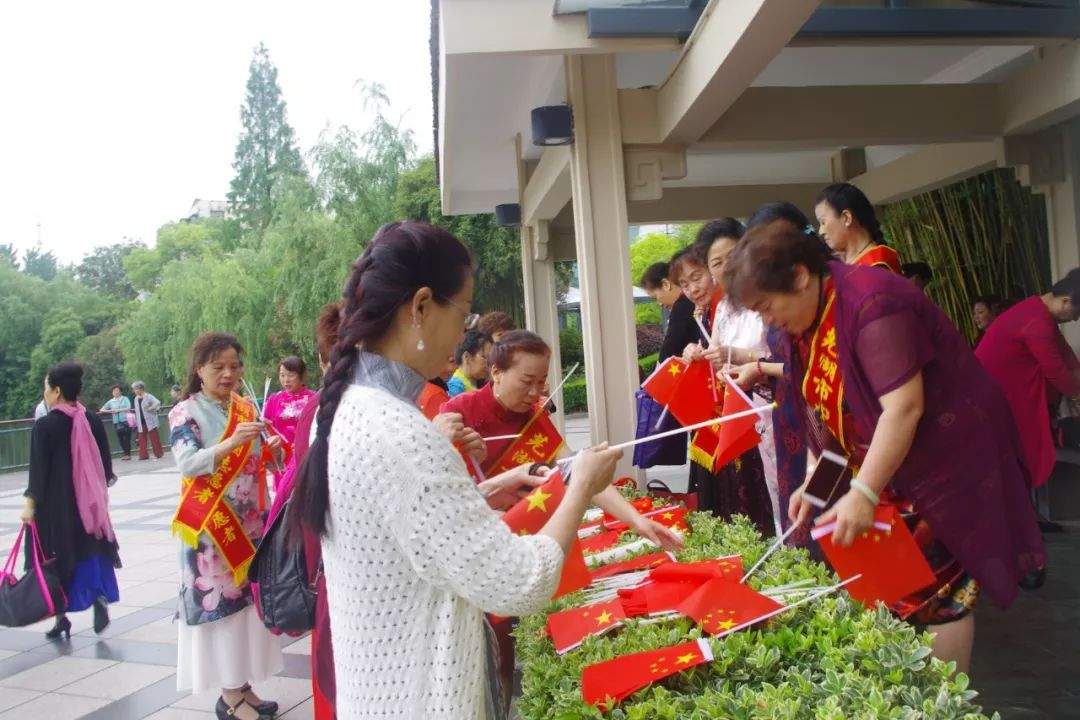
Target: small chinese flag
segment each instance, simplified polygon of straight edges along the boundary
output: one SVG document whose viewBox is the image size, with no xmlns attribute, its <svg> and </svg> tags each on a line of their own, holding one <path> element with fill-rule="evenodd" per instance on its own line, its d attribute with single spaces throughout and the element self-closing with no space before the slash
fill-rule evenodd
<svg viewBox="0 0 1080 720">
<path fill-rule="evenodd" d="M 592 705 L 610 709 L 630 695 L 654 682 L 700 664 L 712 661 L 713 655 L 707 639 L 700 639 L 656 650 L 624 655 L 585 667 L 582 672 L 581 682 L 582 696 L 585 702 Z"/>
<path fill-rule="evenodd" d="M 689 459 L 711 472 L 714 466 L 714 459 L 717 452 L 719 437 L 715 426 L 710 426 L 695 431 L 691 439 L 689 447 Z"/>
<path fill-rule="evenodd" d="M 716 578 L 702 585 L 676 609 L 681 613 L 695 620 L 704 631 L 713 635 L 722 636 L 743 628 L 774 614 L 785 607 L 736 580 L 725 578 Z"/>
<path fill-rule="evenodd" d="M 644 513 L 654 510 L 654 504 L 652 498 L 647 496 L 643 496 L 629 501 L 629 503 L 638 513 Z M 619 522 L 617 518 L 610 514 L 605 512 L 602 519 L 605 525 Z"/>
<path fill-rule="evenodd" d="M 933 573 L 896 507 L 884 504 L 876 509 L 874 526 L 855 540 L 850 547 L 843 548 L 833 544 L 831 533 L 819 539 L 822 550 L 836 573 L 843 581 L 859 573 L 862 577 L 845 586 L 850 595 L 872 609 L 878 600 L 889 606 L 905 596 L 922 589 L 936 581 Z M 878 527 L 878 523 L 890 529 L 884 530 Z"/>
<path fill-rule="evenodd" d="M 610 601 L 588 605 L 550 614 L 547 623 L 547 628 L 557 653 L 562 654 L 579 646 L 586 637 L 602 634 L 620 625 L 627 618 L 620 600 L 615 599 Z"/>
<path fill-rule="evenodd" d="M 698 583 L 684 582 L 663 582 L 651 581 L 637 587 L 620 589 L 617 591 L 627 615 L 633 617 L 644 615 L 653 615 L 670 612 L 679 608 L 680 604 L 693 594 L 698 587 Z"/>
<path fill-rule="evenodd" d="M 757 431 L 756 426 L 760 419 L 759 415 L 749 415 L 740 419 L 723 423 L 704 430 L 714 429 L 717 433 L 718 439 L 713 467 L 719 468 L 724 466 L 760 444 L 761 438 Z M 722 416 L 750 410 L 753 406 L 746 395 L 732 383 L 727 383 L 725 390 Z"/>
<path fill-rule="evenodd" d="M 652 570 L 649 577 L 655 581 L 704 583 L 715 578 L 724 578 L 738 580 L 742 577 L 743 571 L 741 556 L 735 555 L 726 557 L 686 563 L 674 562 L 662 565 Z"/>
<path fill-rule="evenodd" d="M 672 356 L 659 364 L 650 376 L 643 382 L 641 386 L 652 399 L 662 406 L 667 406 L 674 395 L 675 391 L 685 374 L 688 364 L 679 357 Z"/>
<path fill-rule="evenodd" d="M 628 572 L 639 571 L 656 567 L 665 563 L 672 562 L 671 556 L 664 552 L 656 552 L 624 561 L 603 566 L 591 572 L 591 580 L 594 581 Z"/>
<path fill-rule="evenodd" d="M 681 425 L 686 426 L 709 420 L 717 415 L 714 391 L 715 387 L 711 363 L 705 359 L 688 364 L 677 358 L 668 358 L 646 381 L 641 387 L 655 400 L 666 407 Z"/>
<path fill-rule="evenodd" d="M 622 533 L 620 530 L 611 530 L 594 535 L 579 541 L 583 551 L 593 553 L 605 550 L 615 545 Z"/>
<path fill-rule="evenodd" d="M 644 517 L 651 519 L 667 527 L 685 531 L 688 529 L 685 519 L 687 510 L 684 507 L 672 505 L 658 508 L 642 513 Z M 604 526 L 612 530 L 623 532 L 629 529 L 629 525 L 621 520 Z"/>
<path fill-rule="evenodd" d="M 543 528 L 565 495 L 565 485 L 561 473 L 557 470 L 549 477 L 548 481 L 535 489 L 503 515 L 503 520 L 515 534 L 524 535 L 536 534 Z M 576 540 L 564 557 L 563 568 L 559 585 L 553 598 L 559 597 L 573 591 L 587 586 L 590 581 L 589 571 L 585 563 L 580 541 Z"/>
</svg>

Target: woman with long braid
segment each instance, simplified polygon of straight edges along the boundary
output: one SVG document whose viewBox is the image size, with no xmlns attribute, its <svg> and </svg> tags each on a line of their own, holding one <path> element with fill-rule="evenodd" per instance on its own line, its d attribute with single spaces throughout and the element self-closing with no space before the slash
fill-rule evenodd
<svg viewBox="0 0 1080 720">
<path fill-rule="evenodd" d="M 381 227 L 355 264 L 344 288 L 342 321 L 320 397 L 316 436 L 301 469 L 292 511 L 321 536 L 333 630 L 338 718 L 472 718 L 505 716 L 492 660 L 484 651 L 491 643 L 483 612 L 506 616 L 532 613 L 547 604 L 556 588 L 563 560 L 591 497 L 608 486 L 621 453 L 601 448 L 578 455 L 564 497 L 539 534 L 515 536 L 486 502 L 453 445 L 420 412 L 415 403 L 427 377 L 435 377 L 476 317 L 471 311 L 474 266 L 468 250 L 448 232 L 423 223 L 401 222 Z"/>
</svg>

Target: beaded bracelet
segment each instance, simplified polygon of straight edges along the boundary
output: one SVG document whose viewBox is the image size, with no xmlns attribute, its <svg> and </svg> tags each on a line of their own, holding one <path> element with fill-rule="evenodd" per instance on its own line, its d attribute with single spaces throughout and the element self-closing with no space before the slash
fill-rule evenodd
<svg viewBox="0 0 1080 720">
<path fill-rule="evenodd" d="M 875 507 L 879 504 L 880 500 L 879 496 L 867 485 L 855 477 L 850 480 L 850 486 L 864 495 Z"/>
</svg>

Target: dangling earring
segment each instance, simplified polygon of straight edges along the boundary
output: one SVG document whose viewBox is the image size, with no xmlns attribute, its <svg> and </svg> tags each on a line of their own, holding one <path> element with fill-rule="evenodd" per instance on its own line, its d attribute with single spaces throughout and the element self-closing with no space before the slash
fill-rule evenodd
<svg viewBox="0 0 1080 720">
<path fill-rule="evenodd" d="M 425 349 L 425 344 L 423 338 L 419 338 L 416 347 L 417 351 L 424 351 Z"/>
<path fill-rule="evenodd" d="M 415 320 L 413 324 L 418 336 L 418 339 L 416 347 L 417 351 L 424 351 L 425 347 L 424 341 L 420 333 L 420 323 Z"/>
</svg>

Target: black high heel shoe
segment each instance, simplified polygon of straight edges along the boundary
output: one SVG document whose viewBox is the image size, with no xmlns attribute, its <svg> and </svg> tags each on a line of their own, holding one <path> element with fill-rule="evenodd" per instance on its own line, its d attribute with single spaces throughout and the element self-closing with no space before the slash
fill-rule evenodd
<svg viewBox="0 0 1080 720">
<path fill-rule="evenodd" d="M 215 708 L 215 713 L 218 720 L 229 720 L 236 717 L 237 710 L 243 705 L 247 705 L 258 711 L 258 720 L 273 720 L 274 715 L 270 714 L 266 714 L 262 712 L 242 698 L 236 705 L 229 705 L 224 698 L 220 696 Z"/>
<path fill-rule="evenodd" d="M 70 640 L 71 630 L 71 621 L 65 616 L 58 616 L 54 626 L 51 630 L 47 631 L 45 635 L 48 640 L 56 640 L 63 634 L 66 640 Z"/>
<path fill-rule="evenodd" d="M 245 698 L 245 702 L 258 711 L 261 715 L 276 716 L 279 710 L 279 704 L 274 701 L 262 701 L 256 704 L 249 701 Z M 246 684 L 241 690 L 245 694 L 252 691 L 250 684 Z"/>
<path fill-rule="evenodd" d="M 94 616 L 93 623 L 93 627 L 95 634 L 101 634 L 108 626 L 111 622 L 108 611 L 108 601 L 104 596 L 100 596 L 93 602 L 93 610 Z"/>
</svg>

